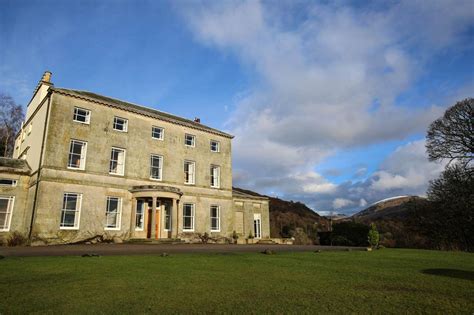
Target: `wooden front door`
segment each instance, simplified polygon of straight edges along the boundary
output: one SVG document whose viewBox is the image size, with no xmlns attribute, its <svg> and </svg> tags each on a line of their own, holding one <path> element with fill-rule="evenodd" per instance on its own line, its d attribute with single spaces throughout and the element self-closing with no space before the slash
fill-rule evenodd
<svg viewBox="0 0 474 315">
<path fill-rule="evenodd" d="M 147 222 L 147 238 L 151 238 L 151 235 L 152 229 L 155 229 L 155 239 L 159 239 L 160 237 L 160 232 L 159 234 L 160 228 L 160 203 L 161 202 L 157 201 L 155 215 L 155 225 L 156 226 L 152 227 L 152 217 L 153 213 L 152 204 L 152 200 L 148 201 Z"/>
</svg>

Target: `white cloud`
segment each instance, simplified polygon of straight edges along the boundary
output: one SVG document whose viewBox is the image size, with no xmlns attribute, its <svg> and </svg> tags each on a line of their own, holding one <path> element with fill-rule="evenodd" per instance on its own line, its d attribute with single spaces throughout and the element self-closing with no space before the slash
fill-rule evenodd
<svg viewBox="0 0 474 315">
<path fill-rule="evenodd" d="M 335 198 L 332 204 L 334 209 L 340 209 L 348 206 L 353 204 L 353 201 L 347 199 L 341 198 Z"/>
<path fill-rule="evenodd" d="M 308 201 L 314 206 L 327 207 L 336 205 L 340 207 L 356 206 L 400 190 L 423 194 L 428 182 L 441 168 L 426 161 L 422 142 L 413 143 L 401 148 L 364 182 L 334 184 L 313 171 L 316 165 L 342 149 L 348 150 L 393 140 L 403 140 L 415 133 L 424 132 L 429 123 L 442 114 L 443 109 L 435 104 L 428 106 L 398 106 L 395 99 L 417 81 L 430 58 L 460 41 L 462 34 L 473 23 L 474 15 L 470 1 L 432 1 L 429 6 L 423 1 L 407 1 L 363 8 L 344 7 L 338 4 L 306 4 L 302 20 L 293 19 L 294 9 L 291 2 L 269 7 L 267 3 L 256 1 L 231 2 L 225 1 L 190 6 L 184 13 L 187 23 L 198 41 L 236 56 L 255 77 L 256 84 L 239 96 L 228 127 L 236 137 L 233 142 L 235 183 L 252 189 L 277 191 L 282 194 Z M 364 171 L 360 170 L 357 176 L 364 176 Z M 344 205 L 342 200 L 351 201 Z"/>
</svg>

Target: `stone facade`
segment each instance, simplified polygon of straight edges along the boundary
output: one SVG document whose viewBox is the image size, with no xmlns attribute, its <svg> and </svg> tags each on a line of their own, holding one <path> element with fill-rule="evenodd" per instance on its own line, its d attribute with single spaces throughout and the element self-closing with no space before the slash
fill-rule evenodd
<svg viewBox="0 0 474 315">
<path fill-rule="evenodd" d="M 28 106 L 26 118 L 15 145 L 14 159 L 25 161 L 30 169 L 20 172 L 16 169 L 0 168 L 1 178 L 14 178 L 18 181 L 15 187 L 0 186 L 0 198 L 15 198 L 11 209 L 11 223 L 0 234 L 4 238 L 13 231 L 24 233 L 38 243 L 63 243 L 76 242 L 100 236 L 110 239 L 180 239 L 188 241 L 198 240 L 198 236 L 207 233 L 217 241 L 231 241 L 235 231 L 241 239 L 248 237 L 269 238 L 268 199 L 234 192 L 232 188 L 232 174 L 231 135 L 187 119 L 88 92 L 57 88 L 49 81 L 51 75 L 47 71 L 40 82 Z"/>
</svg>

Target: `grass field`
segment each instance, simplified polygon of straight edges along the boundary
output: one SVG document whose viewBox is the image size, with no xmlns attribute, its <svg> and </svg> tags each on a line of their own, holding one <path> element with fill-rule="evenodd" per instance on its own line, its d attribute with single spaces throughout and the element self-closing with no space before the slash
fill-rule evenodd
<svg viewBox="0 0 474 315">
<path fill-rule="evenodd" d="M 373 252 L 278 253 L 274 255 L 250 254 L 179 254 L 167 257 L 152 256 L 54 257 L 20 258 L 8 258 L 0 260 L 0 313 L 119 313 L 332 313 L 461 313 L 470 314 L 474 313 L 474 255 L 466 253 L 385 249 Z"/>
</svg>

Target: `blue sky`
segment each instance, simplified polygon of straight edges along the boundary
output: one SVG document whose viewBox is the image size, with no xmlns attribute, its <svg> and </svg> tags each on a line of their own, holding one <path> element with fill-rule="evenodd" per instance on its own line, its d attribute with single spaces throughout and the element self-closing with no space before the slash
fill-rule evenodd
<svg viewBox="0 0 474 315">
<path fill-rule="evenodd" d="M 0 6 L 0 91 L 12 95 L 17 102 L 26 105 L 43 71 L 51 70 L 55 86 L 86 90 L 148 106 L 189 118 L 200 117 L 205 124 L 231 132 L 236 136 L 233 146 L 234 185 L 289 199 L 302 201 L 321 213 L 334 212 L 351 213 L 382 198 L 405 194 L 424 194 L 429 180 L 437 177 L 443 166 L 426 160 L 424 149 L 424 133 L 429 124 L 457 101 L 473 95 L 474 89 L 474 22 L 474 6 L 472 1 L 333 1 L 241 1 L 1 1 Z"/>
</svg>

